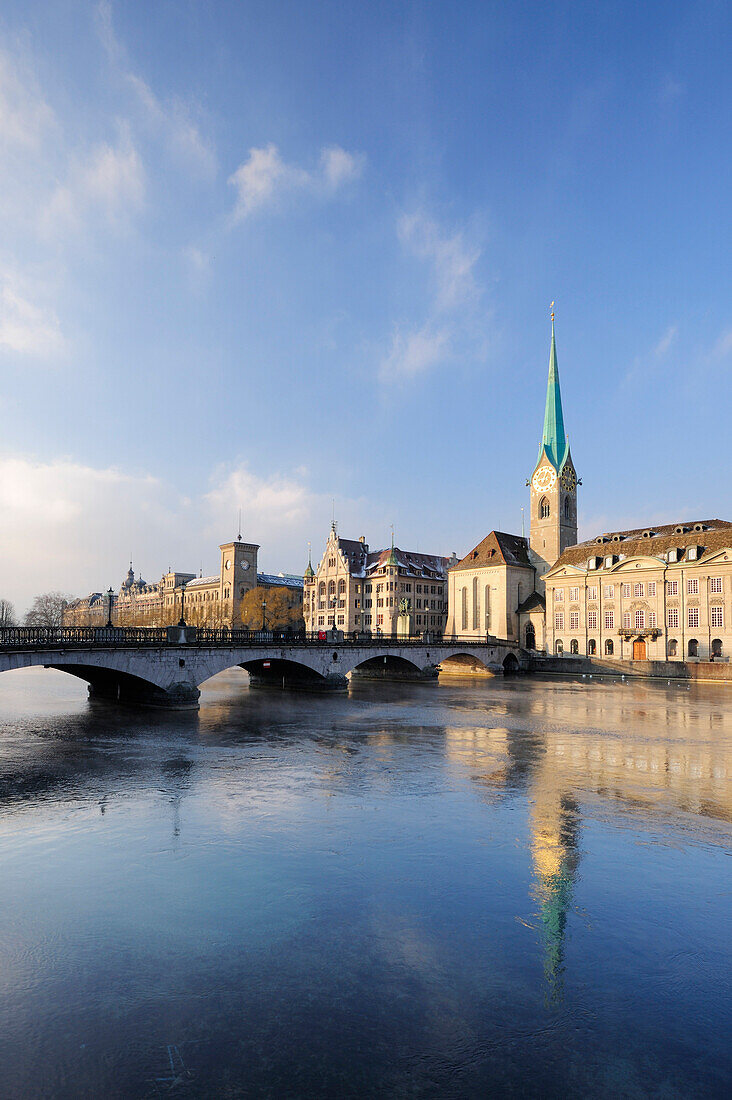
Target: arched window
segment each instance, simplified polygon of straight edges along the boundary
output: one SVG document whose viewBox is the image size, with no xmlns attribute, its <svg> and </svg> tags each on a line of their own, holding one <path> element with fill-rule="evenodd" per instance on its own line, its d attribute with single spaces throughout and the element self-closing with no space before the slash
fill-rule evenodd
<svg viewBox="0 0 732 1100">
<path fill-rule="evenodd" d="M 694 639 L 690 639 L 688 645 L 688 657 L 698 657 L 698 640 Z"/>
<path fill-rule="evenodd" d="M 668 642 L 667 651 L 668 657 L 676 657 L 678 649 L 678 644 L 676 639 L 671 639 Z"/>
<path fill-rule="evenodd" d="M 478 578 L 474 576 L 472 587 L 473 610 L 472 621 L 472 629 L 476 631 L 479 630 L 480 619 L 479 610 L 479 599 Z"/>
<path fill-rule="evenodd" d="M 564 651 L 563 643 L 561 639 L 556 641 L 555 648 L 555 652 L 557 656 L 562 656 Z"/>
<path fill-rule="evenodd" d="M 527 649 L 535 649 L 535 630 L 532 623 L 528 623 L 525 629 L 525 644 Z"/>
<path fill-rule="evenodd" d="M 590 639 L 588 642 L 588 654 L 593 657 L 596 653 L 596 643 L 595 639 Z"/>
<path fill-rule="evenodd" d="M 468 592 L 467 587 L 463 587 L 461 595 L 462 605 L 461 630 L 468 630 Z"/>
<path fill-rule="evenodd" d="M 614 644 L 611 639 L 607 639 L 605 643 L 605 656 L 612 656 L 614 652 Z"/>
<path fill-rule="evenodd" d="M 569 496 L 566 496 L 564 502 L 564 513 L 565 519 L 569 519 L 571 514 L 571 505 Z"/>
<path fill-rule="evenodd" d="M 714 658 L 722 657 L 723 653 L 722 643 L 721 639 L 713 639 L 711 645 L 711 653 Z"/>
<path fill-rule="evenodd" d="M 335 585 L 335 581 L 331 580 L 328 585 L 328 593 L 329 597 L 335 596 L 336 587 Z"/>
<path fill-rule="evenodd" d="M 490 632 L 490 585 L 486 585 L 484 591 L 484 612 L 485 630 L 486 634 Z"/>
<path fill-rule="evenodd" d="M 579 650 L 578 643 L 577 639 L 572 639 L 570 645 L 570 653 L 573 655 L 578 655 Z"/>
<path fill-rule="evenodd" d="M 540 502 L 539 507 L 539 518 L 544 519 L 549 518 L 550 514 L 550 507 L 548 499 L 545 497 L 543 497 Z"/>
<path fill-rule="evenodd" d="M 346 584 L 345 579 L 341 579 L 338 585 L 339 595 L 344 595 L 346 591 Z"/>
<path fill-rule="evenodd" d="M 326 586 L 324 581 L 321 581 L 319 585 L 319 598 L 324 600 L 326 593 Z"/>
</svg>

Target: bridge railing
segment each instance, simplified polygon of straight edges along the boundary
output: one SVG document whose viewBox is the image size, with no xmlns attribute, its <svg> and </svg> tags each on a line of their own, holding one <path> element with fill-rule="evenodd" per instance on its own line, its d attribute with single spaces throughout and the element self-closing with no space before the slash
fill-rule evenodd
<svg viewBox="0 0 732 1100">
<path fill-rule="evenodd" d="M 386 646 L 415 647 L 455 645 L 492 646 L 506 643 L 488 634 L 479 637 L 431 633 L 408 636 L 392 634 L 331 632 L 279 631 L 197 627 L 77 627 L 73 628 L 31 627 L 0 627 L 0 651 L 36 649 L 101 648 L 156 648 L 174 645 L 201 648 L 231 648 L 257 646 L 352 646 L 377 648 Z"/>
</svg>

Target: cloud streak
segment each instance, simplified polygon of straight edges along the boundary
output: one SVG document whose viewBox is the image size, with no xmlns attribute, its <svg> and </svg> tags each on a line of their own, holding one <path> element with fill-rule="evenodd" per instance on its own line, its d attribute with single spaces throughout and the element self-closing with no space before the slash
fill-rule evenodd
<svg viewBox="0 0 732 1100">
<path fill-rule="evenodd" d="M 360 154 L 350 153 L 338 146 L 322 148 L 317 168 L 310 170 L 284 162 L 276 145 L 271 143 L 264 147 L 250 147 L 248 157 L 229 178 L 229 183 L 236 189 L 236 202 L 232 217 L 235 222 L 242 221 L 261 209 L 298 193 L 306 193 L 322 199 L 330 198 L 349 183 L 358 179 L 364 170 L 365 158 Z"/>
<path fill-rule="evenodd" d="M 23 356 L 52 359 L 64 354 L 67 349 L 67 342 L 61 331 L 59 319 L 51 308 L 34 299 L 33 289 L 17 273 L 6 272 L 0 279 L 0 347 Z"/>
<path fill-rule="evenodd" d="M 473 317 L 482 293 L 475 277 L 475 268 L 482 253 L 476 244 L 469 243 L 462 231 L 446 232 L 438 223 L 420 211 L 400 216 L 397 225 L 398 239 L 404 248 L 428 266 L 431 289 L 426 319 L 419 325 L 397 324 L 392 335 L 390 346 L 380 363 L 379 376 L 383 383 L 407 382 L 425 374 L 450 358 L 458 341 L 464 342 L 466 333 L 474 328 Z"/>
</svg>

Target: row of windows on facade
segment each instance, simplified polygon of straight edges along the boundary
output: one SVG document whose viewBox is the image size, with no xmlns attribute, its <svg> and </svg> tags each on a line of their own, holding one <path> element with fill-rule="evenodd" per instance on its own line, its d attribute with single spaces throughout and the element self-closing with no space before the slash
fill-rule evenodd
<svg viewBox="0 0 732 1100">
<path fill-rule="evenodd" d="M 717 638 L 711 641 L 711 657 L 718 658 L 723 657 L 723 645 L 722 640 Z M 699 643 L 697 639 L 689 639 L 687 647 L 687 656 L 692 657 L 699 657 Z M 678 640 L 670 639 L 667 645 L 667 656 L 672 657 L 678 656 Z M 604 644 L 604 655 L 609 656 L 614 656 L 614 643 L 612 639 L 607 639 Z M 588 644 L 588 656 L 596 656 L 597 646 L 595 639 L 589 639 Z M 526 637 L 527 648 L 534 648 L 534 634 L 527 626 Z M 570 642 L 570 654 L 579 655 L 579 642 L 573 638 Z M 564 650 L 564 642 L 559 638 L 555 644 L 555 653 L 560 656 Z"/>
<path fill-rule="evenodd" d="M 398 591 L 405 594 L 412 594 L 412 583 L 378 582 L 374 588 L 377 593 L 384 591 Z M 415 589 L 416 594 L 435 594 L 442 590 L 442 585 L 416 584 Z M 345 580 L 341 578 L 338 582 L 337 588 L 339 596 L 345 594 L 347 586 Z M 327 593 L 329 597 L 336 594 L 336 582 L 332 579 L 327 586 Z M 318 588 L 318 593 L 320 600 L 326 596 L 326 583 L 321 581 Z M 372 591 L 372 583 L 365 583 L 363 592 L 369 595 Z M 357 582 L 354 587 L 355 594 L 361 593 L 361 585 Z"/>
<path fill-rule="evenodd" d="M 621 598 L 655 597 L 657 593 L 657 582 L 648 582 L 624 583 L 619 586 Z M 568 589 L 558 588 L 554 589 L 554 596 L 555 602 L 564 602 L 566 590 L 568 594 L 568 602 L 579 602 L 580 596 L 580 587 L 576 586 Z M 713 594 L 721 594 L 723 590 L 723 577 L 709 577 L 709 592 Z M 700 591 L 699 584 L 699 578 L 688 578 L 686 587 L 687 595 L 698 595 Z M 679 580 L 671 580 L 666 582 L 666 591 L 668 595 L 679 595 Z M 596 600 L 598 596 L 598 585 L 588 585 L 586 591 L 588 600 Z M 613 599 L 615 595 L 615 585 L 604 585 L 603 590 L 604 599 Z"/>
<path fill-rule="evenodd" d="M 673 548 L 657 556 L 671 564 L 679 563 L 685 553 L 687 561 L 698 561 L 704 552 L 705 547 L 697 545 L 684 548 Z M 595 570 L 601 567 L 604 562 L 605 567 L 610 568 L 618 562 L 626 559 L 627 555 L 622 553 L 601 557 L 595 556 L 588 558 L 588 569 Z M 622 537 L 614 536 L 612 541 L 622 541 Z M 597 541 L 610 541 L 606 538 L 602 538 Z"/>
<path fill-rule="evenodd" d="M 640 630 L 657 628 L 656 612 L 638 609 L 634 613 L 624 612 L 622 616 L 622 628 Z M 710 627 L 717 628 L 724 628 L 724 607 L 715 605 L 710 608 Z M 687 608 L 687 624 L 689 628 L 698 628 L 700 624 L 700 611 L 698 607 Z M 667 624 L 669 628 L 678 628 L 680 621 L 679 608 L 668 608 L 667 613 Z M 587 612 L 587 630 L 598 630 L 598 612 L 593 610 Z M 615 626 L 615 614 L 613 610 L 607 610 L 604 615 L 604 630 L 612 630 Z M 569 631 L 579 630 L 579 612 L 571 611 L 569 617 Z M 555 612 L 555 631 L 563 631 L 565 620 L 564 612 Z"/>
<path fill-rule="evenodd" d="M 416 598 L 416 608 L 423 609 L 444 610 L 444 600 L 420 598 Z M 386 599 L 386 606 L 395 606 L 398 601 L 398 597 L 394 596 L 385 597 L 381 596 L 376 598 L 376 605 L 380 607 L 384 605 Z M 325 600 L 319 600 L 317 606 L 317 610 L 326 610 L 336 601 L 334 596 L 331 601 Z M 337 608 L 344 608 L 347 602 L 344 597 L 337 600 Z M 364 607 L 370 608 L 373 602 L 371 598 L 366 597 L 363 602 Z M 361 606 L 361 598 L 354 598 L 353 605 L 357 611 Z M 315 612 L 316 606 L 315 597 L 310 601 L 311 612 Z"/>
<path fill-rule="evenodd" d="M 416 615 L 416 626 L 440 626 L 441 624 L 439 615 Z M 364 627 L 370 627 L 372 624 L 372 614 L 365 613 L 363 617 L 363 623 Z M 345 617 L 342 613 L 336 616 L 336 625 L 341 626 L 345 626 Z M 318 615 L 317 625 L 320 627 L 326 626 L 326 616 Z M 376 619 L 376 625 L 380 626 L 384 624 L 384 614 L 377 614 Z M 328 618 L 328 625 L 332 625 L 334 620 L 332 614 Z"/>
</svg>

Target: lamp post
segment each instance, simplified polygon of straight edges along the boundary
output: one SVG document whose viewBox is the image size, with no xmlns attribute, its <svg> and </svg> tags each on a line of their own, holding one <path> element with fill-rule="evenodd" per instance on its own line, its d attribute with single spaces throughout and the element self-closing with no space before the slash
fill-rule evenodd
<svg viewBox="0 0 732 1100">
<path fill-rule="evenodd" d="M 336 626 L 336 616 L 337 598 L 335 594 L 331 599 L 331 603 L 333 611 L 333 619 L 332 628 L 335 634 Z"/>
<path fill-rule="evenodd" d="M 184 600 L 186 583 L 184 580 L 181 584 L 181 617 L 178 624 L 179 627 L 185 627 L 186 625 L 184 615 Z"/>
<path fill-rule="evenodd" d="M 263 599 L 262 604 L 262 629 L 263 633 L 266 629 L 266 599 Z"/>
<path fill-rule="evenodd" d="M 113 590 L 111 586 L 110 586 L 107 593 L 108 601 L 108 617 L 106 627 L 111 628 L 112 626 L 112 610 Z"/>
</svg>

